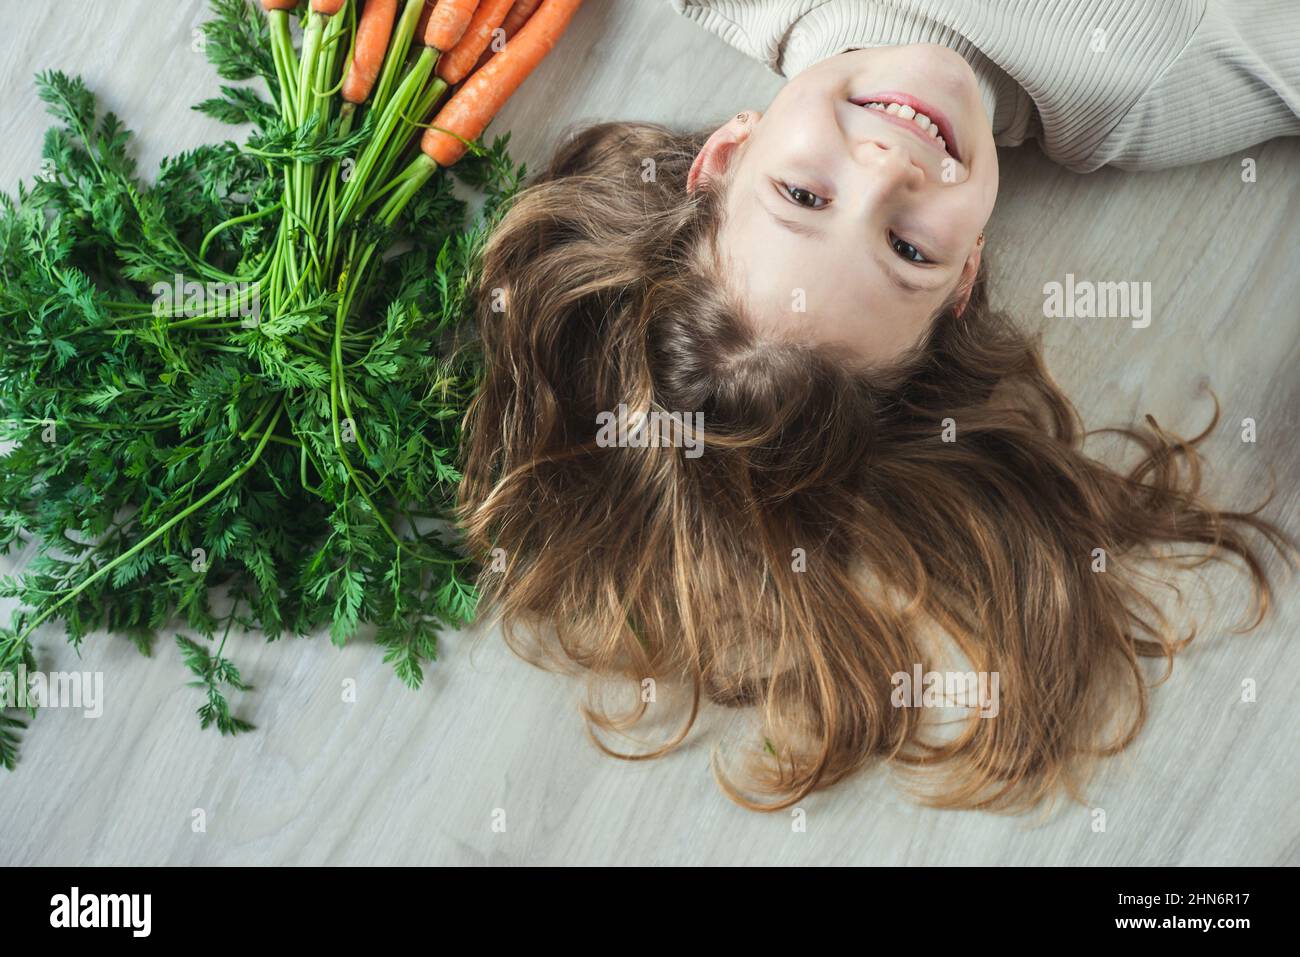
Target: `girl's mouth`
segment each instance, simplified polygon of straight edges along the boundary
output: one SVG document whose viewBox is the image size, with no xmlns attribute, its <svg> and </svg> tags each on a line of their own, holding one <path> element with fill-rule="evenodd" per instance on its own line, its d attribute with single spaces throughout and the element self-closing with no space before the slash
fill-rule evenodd
<svg viewBox="0 0 1300 957">
<path fill-rule="evenodd" d="M 928 104 L 908 94 L 896 92 L 883 92 L 851 98 L 851 102 L 880 113 L 883 117 L 912 132 L 958 161 L 962 161 L 953 127 L 945 115 Z"/>
</svg>

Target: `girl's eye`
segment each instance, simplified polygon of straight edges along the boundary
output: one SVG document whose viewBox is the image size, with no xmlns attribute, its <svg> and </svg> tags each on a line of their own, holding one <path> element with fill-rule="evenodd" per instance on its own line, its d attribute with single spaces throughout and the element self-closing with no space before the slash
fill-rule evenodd
<svg viewBox="0 0 1300 957">
<path fill-rule="evenodd" d="M 819 209 L 825 206 L 828 201 L 806 189 L 800 187 L 783 184 L 783 188 L 790 200 L 798 205 L 813 209 Z"/>
<path fill-rule="evenodd" d="M 900 257 L 910 262 L 919 263 L 926 263 L 930 262 L 916 247 L 891 233 L 890 240 L 891 246 Z"/>
</svg>

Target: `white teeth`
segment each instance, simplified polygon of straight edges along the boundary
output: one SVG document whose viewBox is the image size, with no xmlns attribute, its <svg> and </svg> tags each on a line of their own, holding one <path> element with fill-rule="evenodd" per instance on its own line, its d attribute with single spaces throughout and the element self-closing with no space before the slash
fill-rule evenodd
<svg viewBox="0 0 1300 957">
<path fill-rule="evenodd" d="M 866 108 L 887 113 L 903 119 L 909 119 L 936 141 L 940 147 L 946 150 L 946 142 L 939 132 L 937 124 L 927 115 L 916 111 L 913 107 L 894 103 L 869 102 L 864 104 Z"/>
</svg>

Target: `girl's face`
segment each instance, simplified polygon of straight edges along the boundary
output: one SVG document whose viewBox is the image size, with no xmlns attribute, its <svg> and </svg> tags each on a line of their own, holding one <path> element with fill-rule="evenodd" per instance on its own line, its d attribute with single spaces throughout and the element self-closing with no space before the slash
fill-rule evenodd
<svg viewBox="0 0 1300 957">
<path fill-rule="evenodd" d="M 715 133 L 696 159 L 688 189 L 704 178 L 731 176 L 719 240 L 728 279 L 748 304 L 755 321 L 778 335 L 799 334 L 844 348 L 867 365 L 886 366 L 920 341 L 932 318 L 951 297 L 968 295 L 979 263 L 981 233 L 997 198 L 998 164 L 990 126 L 972 69 L 957 52 L 927 44 L 852 51 L 822 61 L 795 77 L 778 94 L 766 112 L 746 111 Z"/>
</svg>

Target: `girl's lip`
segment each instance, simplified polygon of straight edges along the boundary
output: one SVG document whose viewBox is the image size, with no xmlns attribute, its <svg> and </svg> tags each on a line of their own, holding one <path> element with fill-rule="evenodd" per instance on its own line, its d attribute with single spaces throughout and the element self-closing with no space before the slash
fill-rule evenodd
<svg viewBox="0 0 1300 957">
<path fill-rule="evenodd" d="M 934 123 L 944 140 L 949 154 L 958 161 L 962 160 L 954 130 L 951 123 L 945 115 L 930 105 L 909 94 L 891 91 L 850 98 L 851 102 L 865 108 L 866 104 L 876 102 L 909 106 L 919 113 L 923 113 Z M 938 149 L 943 150 L 934 140 L 911 120 L 904 120 L 883 111 L 875 111 L 888 120 L 908 126 L 917 135 L 930 142 Z"/>
</svg>

